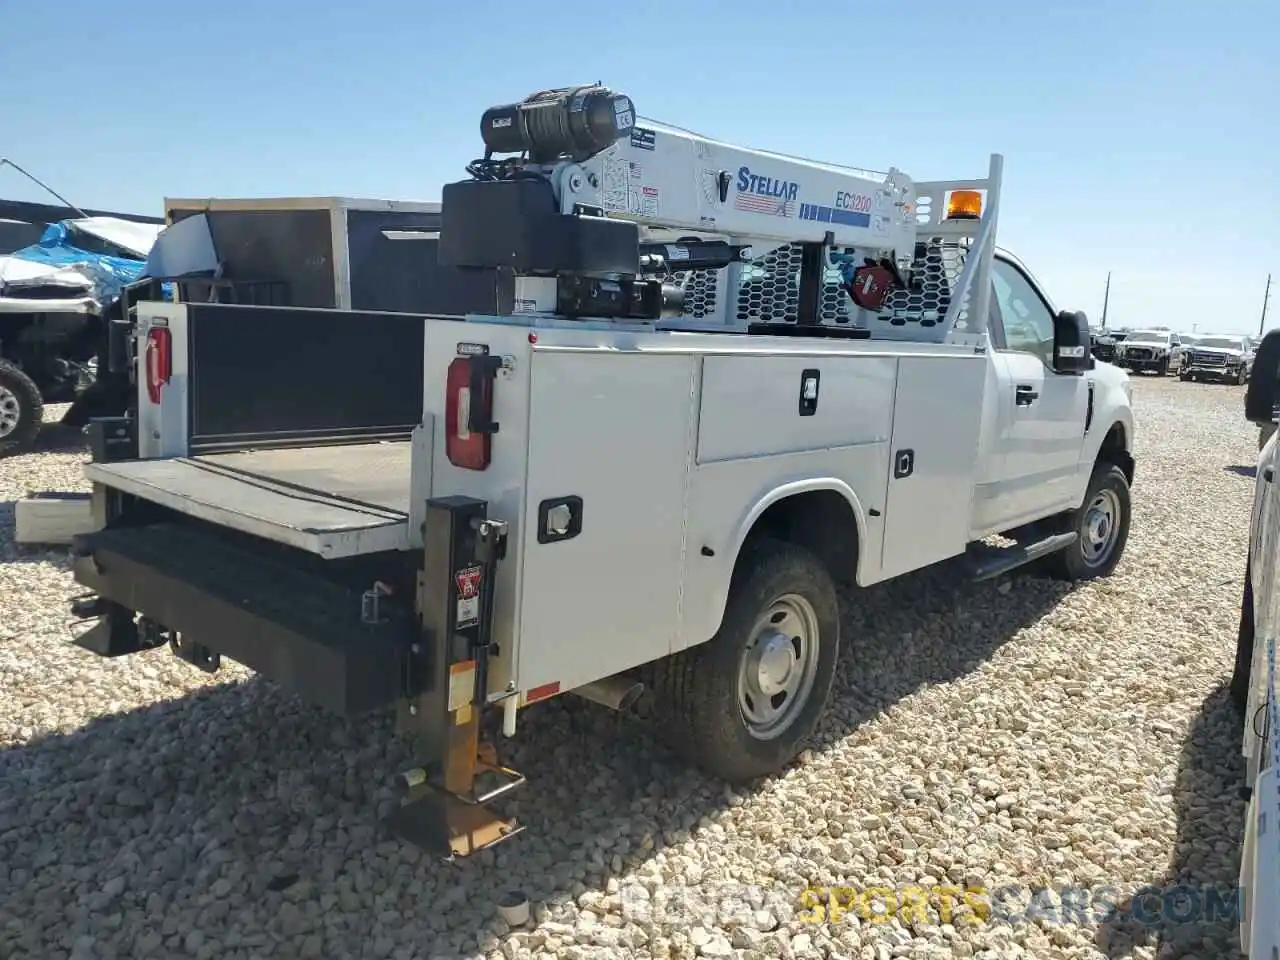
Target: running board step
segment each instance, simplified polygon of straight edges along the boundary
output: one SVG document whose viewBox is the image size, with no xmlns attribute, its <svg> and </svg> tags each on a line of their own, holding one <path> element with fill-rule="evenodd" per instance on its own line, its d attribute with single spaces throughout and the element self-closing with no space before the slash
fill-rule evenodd
<svg viewBox="0 0 1280 960">
<path fill-rule="evenodd" d="M 1037 541 L 1016 544 L 1006 547 L 992 547 L 984 545 L 972 545 L 967 553 L 974 581 L 989 580 L 1064 549 L 1075 543 L 1078 537 L 1074 531 L 1049 536 Z"/>
</svg>

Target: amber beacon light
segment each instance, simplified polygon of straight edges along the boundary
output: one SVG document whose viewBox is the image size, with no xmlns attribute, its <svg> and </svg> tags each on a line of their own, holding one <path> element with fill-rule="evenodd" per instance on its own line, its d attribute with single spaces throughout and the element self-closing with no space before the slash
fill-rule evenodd
<svg viewBox="0 0 1280 960">
<path fill-rule="evenodd" d="M 947 200 L 946 215 L 946 220 L 973 220 L 981 218 L 982 208 L 982 196 L 980 191 L 972 190 L 956 190 L 951 193 Z"/>
</svg>

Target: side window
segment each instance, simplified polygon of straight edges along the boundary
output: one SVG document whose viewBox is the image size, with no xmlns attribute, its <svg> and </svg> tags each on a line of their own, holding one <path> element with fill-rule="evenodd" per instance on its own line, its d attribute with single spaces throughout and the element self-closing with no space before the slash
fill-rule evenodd
<svg viewBox="0 0 1280 960">
<path fill-rule="evenodd" d="M 992 264 L 993 290 L 1003 332 L 1006 350 L 1030 353 L 1040 357 L 1048 367 L 1052 365 L 1053 333 L 1053 318 L 1047 306 L 1023 274 L 1008 262 L 997 259 Z"/>
</svg>

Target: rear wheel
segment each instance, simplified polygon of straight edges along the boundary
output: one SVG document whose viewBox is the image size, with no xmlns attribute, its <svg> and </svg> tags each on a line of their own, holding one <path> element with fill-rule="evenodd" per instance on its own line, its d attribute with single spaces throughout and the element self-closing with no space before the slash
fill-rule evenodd
<svg viewBox="0 0 1280 960">
<path fill-rule="evenodd" d="M 748 545 L 736 569 L 720 630 L 710 641 L 654 664 L 652 681 L 659 718 L 671 745 L 688 760 L 712 775 L 731 781 L 743 781 L 778 772 L 794 759 L 814 730 L 829 698 L 839 647 L 839 608 L 835 585 L 825 566 L 810 552 L 791 543 L 762 539 Z"/>
<path fill-rule="evenodd" d="M 26 373 L 10 361 L 0 360 L 0 455 L 21 450 L 32 442 L 39 430 L 43 417 L 43 402 L 39 389 Z"/>
<path fill-rule="evenodd" d="M 1055 578 L 1076 581 L 1107 577 L 1112 573 L 1123 555 L 1130 527 L 1130 493 L 1127 479 L 1120 467 L 1104 462 L 1095 467 L 1083 504 L 1069 515 L 1069 529 L 1077 533 L 1077 540 L 1065 549 L 1047 558 L 1045 571 Z"/>
</svg>

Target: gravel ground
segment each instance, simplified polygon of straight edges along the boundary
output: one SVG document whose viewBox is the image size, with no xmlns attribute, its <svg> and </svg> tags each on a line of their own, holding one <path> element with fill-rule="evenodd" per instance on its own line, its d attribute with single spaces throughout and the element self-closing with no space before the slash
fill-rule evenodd
<svg viewBox="0 0 1280 960">
<path fill-rule="evenodd" d="M 69 645 L 64 600 L 75 591 L 63 551 L 20 550 L 11 542 L 12 501 L 30 490 L 82 488 L 83 452 L 71 446 L 0 462 L 0 957 L 531 957 L 1219 957 L 1236 951 L 1235 923 L 1210 918 L 1156 928 L 1131 918 L 1128 899 L 1143 885 L 1233 885 L 1239 868 L 1238 725 L 1225 699 L 1243 571 L 1257 434 L 1242 419 L 1241 389 L 1138 377 L 1138 477 L 1129 550 L 1115 578 L 1075 589 L 1028 577 L 974 587 L 941 570 L 848 596 L 848 650 L 820 743 L 784 776 L 737 794 L 680 766 L 633 727 L 590 705 L 552 702 L 529 711 L 509 759 L 531 775 L 519 808 L 530 829 L 500 848 L 450 867 L 381 835 L 376 819 L 394 801 L 386 784 L 408 755 L 383 718 L 349 724 L 307 708 L 234 665 L 210 679 L 162 650 L 107 663 Z M 816 924 L 805 888 L 973 886 L 977 906 L 882 916 L 886 896 L 874 893 Z M 530 895 L 534 922 L 512 932 L 494 917 L 493 902 L 512 886 Z M 1032 888 L 1080 887 L 1120 907 L 1113 918 L 1096 906 L 1063 919 L 1059 899 Z"/>
</svg>

